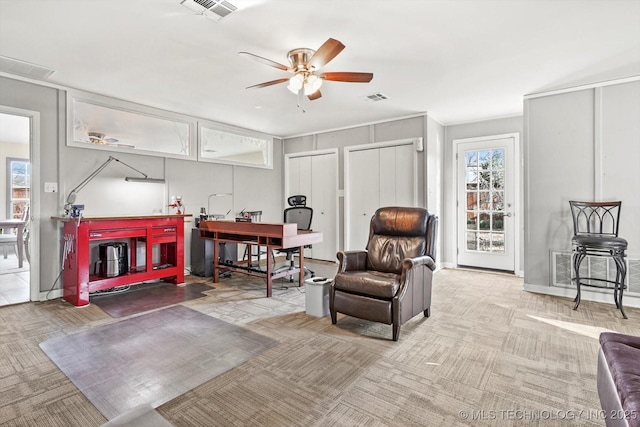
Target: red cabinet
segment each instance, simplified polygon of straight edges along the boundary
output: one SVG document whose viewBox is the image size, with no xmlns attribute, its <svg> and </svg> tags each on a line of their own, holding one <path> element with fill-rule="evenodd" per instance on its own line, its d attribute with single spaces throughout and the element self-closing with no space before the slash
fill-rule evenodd
<svg viewBox="0 0 640 427">
<path fill-rule="evenodd" d="M 184 218 L 192 215 L 154 215 L 152 216 L 118 217 L 99 217 L 79 219 L 58 217 L 52 218 L 63 222 L 63 299 L 77 306 L 89 305 L 89 293 L 109 288 L 158 279 L 178 284 L 184 283 Z M 90 257 L 90 246 L 92 242 L 103 243 L 115 240 L 129 240 L 129 272 L 115 277 L 103 277 L 94 275 Z M 145 249 L 145 260 L 136 260 L 137 244 L 141 242 Z M 153 263 L 153 247 L 159 245 L 159 262 Z"/>
</svg>

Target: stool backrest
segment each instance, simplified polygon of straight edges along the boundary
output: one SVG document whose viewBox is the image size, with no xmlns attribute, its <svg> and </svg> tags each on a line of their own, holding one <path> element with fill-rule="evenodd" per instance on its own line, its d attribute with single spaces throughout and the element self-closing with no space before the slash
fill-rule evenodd
<svg viewBox="0 0 640 427">
<path fill-rule="evenodd" d="M 621 205 L 621 201 L 605 202 L 590 202 L 570 201 L 574 230 L 574 235 L 598 235 L 614 237 L 618 236 L 619 221 Z"/>
</svg>

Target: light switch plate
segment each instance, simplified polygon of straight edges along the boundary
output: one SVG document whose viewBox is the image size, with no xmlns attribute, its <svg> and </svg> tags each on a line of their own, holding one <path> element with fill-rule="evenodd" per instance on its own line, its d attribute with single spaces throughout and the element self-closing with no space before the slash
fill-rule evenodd
<svg viewBox="0 0 640 427">
<path fill-rule="evenodd" d="M 44 185 L 44 192 L 47 193 L 54 193 L 58 192 L 58 186 L 57 182 L 45 182 Z"/>
</svg>

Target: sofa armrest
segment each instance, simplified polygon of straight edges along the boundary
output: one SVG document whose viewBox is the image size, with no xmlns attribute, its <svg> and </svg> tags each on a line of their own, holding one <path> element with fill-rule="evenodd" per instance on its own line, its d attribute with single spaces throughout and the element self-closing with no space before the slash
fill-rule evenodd
<svg viewBox="0 0 640 427">
<path fill-rule="evenodd" d="M 368 251 L 339 251 L 337 254 L 337 258 L 339 261 L 338 273 L 348 271 L 352 271 L 365 270 L 366 266 Z"/>
</svg>

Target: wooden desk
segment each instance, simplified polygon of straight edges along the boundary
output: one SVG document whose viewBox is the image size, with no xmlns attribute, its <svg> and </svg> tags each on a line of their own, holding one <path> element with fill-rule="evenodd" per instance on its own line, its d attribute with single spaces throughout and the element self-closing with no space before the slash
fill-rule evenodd
<svg viewBox="0 0 640 427">
<path fill-rule="evenodd" d="M 0 219 L 0 229 L 17 229 L 16 242 L 17 247 L 18 267 L 21 268 L 23 267 L 24 252 L 24 229 L 26 222 L 20 219 Z"/>
<path fill-rule="evenodd" d="M 177 284 L 184 284 L 184 218 L 192 215 L 152 215 L 148 216 L 94 217 L 82 218 L 54 217 L 52 219 L 63 222 L 63 299 L 77 306 L 88 305 L 90 292 L 157 279 L 162 279 Z M 113 277 L 102 277 L 90 273 L 90 242 L 105 241 L 129 239 L 129 273 Z M 136 256 L 137 242 L 145 242 L 145 264 L 137 268 Z M 153 245 L 160 245 L 160 263 L 153 264 Z"/>
<path fill-rule="evenodd" d="M 214 239 L 214 276 L 213 280 L 216 284 L 219 280 L 219 269 L 229 270 L 262 277 L 266 277 L 267 287 L 267 297 L 272 297 L 272 279 L 288 276 L 293 272 L 299 272 L 299 286 L 304 282 L 304 246 L 322 242 L 322 233 L 298 231 L 296 223 L 271 223 L 241 222 L 218 220 L 200 221 L 200 235 L 204 238 Z M 228 242 L 252 245 L 265 246 L 267 255 L 266 271 L 253 268 L 249 265 L 245 267 L 237 265 L 219 265 L 218 242 Z M 273 270 L 273 250 L 299 247 L 300 268 L 275 274 Z"/>
</svg>

